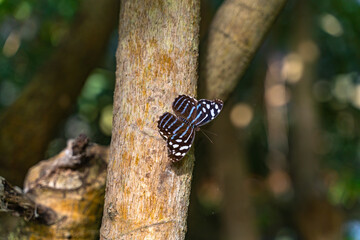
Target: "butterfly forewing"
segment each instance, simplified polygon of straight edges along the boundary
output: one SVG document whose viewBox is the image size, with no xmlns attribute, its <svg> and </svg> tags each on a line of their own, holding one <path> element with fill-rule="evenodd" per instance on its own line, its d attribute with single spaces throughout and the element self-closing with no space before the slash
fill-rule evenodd
<svg viewBox="0 0 360 240">
<path fill-rule="evenodd" d="M 191 120 L 190 124 L 194 124 L 195 126 L 199 127 L 206 124 L 216 118 L 222 109 L 223 105 L 222 101 L 217 99 L 215 100 L 210 100 L 202 99 L 198 101 L 197 106 L 197 113 L 195 117 Z"/>
<path fill-rule="evenodd" d="M 196 112 L 197 100 L 191 97 L 184 95 L 179 95 L 174 101 L 172 107 L 172 108 L 176 115 L 177 116 L 182 119 L 186 122 L 188 123 L 196 116 Z"/>
</svg>

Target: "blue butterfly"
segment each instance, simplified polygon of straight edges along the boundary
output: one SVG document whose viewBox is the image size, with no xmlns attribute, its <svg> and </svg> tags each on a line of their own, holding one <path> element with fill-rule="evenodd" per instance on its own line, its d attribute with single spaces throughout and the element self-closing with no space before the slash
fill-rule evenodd
<svg viewBox="0 0 360 240">
<path fill-rule="evenodd" d="M 158 124 L 159 131 L 163 138 L 167 140 L 168 152 L 171 161 L 176 162 L 182 159 L 190 149 L 194 140 L 195 132 L 200 130 L 200 126 L 204 125 L 211 121 L 218 116 L 223 107 L 223 103 L 220 99 L 211 100 L 201 99 L 199 101 L 187 95 L 180 95 L 173 101 L 172 108 L 175 114 L 175 115 L 168 112 L 164 113 L 159 119 Z"/>
</svg>

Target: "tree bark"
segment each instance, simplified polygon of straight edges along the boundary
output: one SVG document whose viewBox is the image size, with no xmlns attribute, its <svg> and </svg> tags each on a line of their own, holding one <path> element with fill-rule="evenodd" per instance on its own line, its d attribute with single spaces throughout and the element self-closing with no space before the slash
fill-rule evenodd
<svg viewBox="0 0 360 240">
<path fill-rule="evenodd" d="M 46 161 L 42 161 L 30 169 L 26 178 L 24 191 L 13 188 L 3 179 L 0 183 L 0 188 L 5 190 L 0 192 L 0 205 L 1 210 L 10 212 L 15 215 L 23 217 L 25 221 L 19 225 L 17 229 L 10 236 L 16 239 L 98 239 L 99 233 L 100 221 L 104 199 L 104 194 L 108 153 L 108 148 L 89 143 L 89 140 L 84 136 L 80 136 L 75 140 L 69 141 L 68 147 L 56 156 Z"/>
<path fill-rule="evenodd" d="M 84 1 L 70 32 L 54 54 L 44 66 L 40 69 L 15 103 L 6 110 L 0 119 L 0 174 L 14 184 L 21 186 L 27 170 L 38 161 L 44 157 L 44 153 L 58 126 L 69 113 L 76 100 L 89 73 L 98 63 L 108 43 L 109 36 L 113 32 L 118 13 L 118 1 L 112 0 L 98 1 L 91 0 Z"/>
<path fill-rule="evenodd" d="M 202 66 L 201 77 L 202 79 L 200 87 L 200 95 L 206 95 L 209 99 L 217 97 L 225 100 L 235 87 L 237 82 L 245 71 L 248 65 L 272 24 L 285 4 L 287 0 L 271 0 L 267 1 L 261 0 L 226 0 L 217 12 L 210 29 L 205 62 Z"/>
<path fill-rule="evenodd" d="M 192 152 L 177 164 L 172 164 L 167 157 L 166 143 L 160 136 L 156 127 L 158 118 L 166 111 L 170 111 L 173 99 L 179 94 L 195 95 L 197 79 L 196 73 L 198 49 L 199 15 L 199 0 L 165 2 L 153 1 L 128 0 L 121 3 L 119 34 L 119 45 L 117 55 L 117 69 L 114 102 L 114 118 L 103 219 L 101 230 L 101 239 L 183 239 L 186 231 L 186 220 L 194 158 Z"/>
</svg>

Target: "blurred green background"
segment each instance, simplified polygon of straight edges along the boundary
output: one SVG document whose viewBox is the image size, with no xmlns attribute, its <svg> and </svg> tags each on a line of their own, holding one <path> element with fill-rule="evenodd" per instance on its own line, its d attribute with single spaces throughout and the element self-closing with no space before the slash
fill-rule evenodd
<svg viewBox="0 0 360 240">
<path fill-rule="evenodd" d="M 292 151 L 302 140 L 297 141 L 298 136 L 311 140 L 317 139 L 311 150 L 319 170 L 318 174 L 328 202 L 341 211 L 341 239 L 360 239 L 360 124 L 360 0 L 337 1 L 333 0 L 303 1 L 288 1 L 244 76 L 226 103 L 229 107 L 228 117 L 234 128 L 237 139 L 233 144 L 244 150 L 243 164 L 245 173 L 244 182 L 248 189 L 247 193 L 254 216 L 254 228 L 258 239 L 274 239 L 279 240 L 306 239 L 294 215 L 298 192 L 294 180 L 292 163 L 296 157 L 301 157 L 301 151 Z M 69 31 L 79 7 L 79 2 L 72 0 L 42 0 L 38 1 L 14 0 L 0 0 L 0 115 L 8 110 L 42 65 L 59 45 L 63 36 Z M 112 106 L 116 67 L 115 56 L 117 45 L 118 29 L 114 29 L 103 57 L 98 65 L 88 77 L 76 104 L 72 106 L 71 113 L 59 126 L 56 135 L 49 143 L 44 159 L 54 155 L 64 148 L 67 140 L 84 133 L 98 144 L 109 145 L 111 136 Z M 223 237 L 226 230 L 223 211 L 225 196 L 214 167 L 206 162 L 208 145 L 206 138 L 200 136 L 196 144 L 196 162 L 190 209 L 187 239 L 228 239 Z M 202 3 L 201 43 L 200 50 L 206 42 L 208 27 L 222 1 L 204 1 Z M 301 136 L 302 125 L 295 125 L 304 119 L 317 127 L 307 135 Z M 311 111 L 312 118 L 306 118 L 306 111 Z M 312 101 L 309 105 L 301 106 L 305 101 Z M 306 82 L 299 91 L 300 81 Z M 309 222 L 316 220 L 309 218 Z"/>
<path fill-rule="evenodd" d="M 60 1 L 0 1 L 0 18 L 1 24 L 0 29 L 2 50 L 0 57 L 0 111 L 3 111 L 14 102 L 17 97 L 28 83 L 33 75 L 59 45 L 62 38 L 69 30 L 79 6 L 79 1 L 64 0 Z M 115 53 L 117 45 L 117 32 L 114 28 L 114 32 L 110 40 L 104 56 L 99 65 L 89 76 L 78 99 L 76 106 L 73 106 L 72 113 L 59 128 L 57 136 L 50 142 L 46 157 L 53 156 L 66 146 L 67 139 L 77 137 L 81 132 L 86 134 L 99 144 L 108 145 L 110 141 L 112 118 L 112 102 L 114 86 L 115 60 Z"/>
</svg>

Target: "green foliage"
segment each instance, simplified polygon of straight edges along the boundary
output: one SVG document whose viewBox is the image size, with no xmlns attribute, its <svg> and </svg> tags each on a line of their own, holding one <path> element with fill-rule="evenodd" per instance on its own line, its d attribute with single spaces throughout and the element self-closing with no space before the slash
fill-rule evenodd
<svg viewBox="0 0 360 240">
<path fill-rule="evenodd" d="M 60 41 L 62 36 L 67 32 L 78 8 L 78 1 L 72 0 L 50 1 L 40 0 L 42 1 L 17 0 L 12 1 L 0 1 L 0 78 L 0 112 L 5 107 L 10 105 L 16 98 L 40 66 L 49 56 Z"/>
<path fill-rule="evenodd" d="M 80 1 L 72 0 L 42 0 L 38 1 L 24 0 L 4 1 L 0 0 L 0 113 L 13 103 L 32 78 L 37 70 L 44 64 L 69 30 L 79 6 Z M 114 59 L 115 50 L 117 42 L 111 40 L 108 50 L 101 68 L 95 70 L 90 76 L 78 101 L 76 109 L 59 131 L 58 135 L 49 145 L 48 155 L 54 155 L 65 146 L 66 139 L 74 137 L 81 132 L 87 133 L 96 142 L 109 145 L 111 126 L 112 100 L 115 68 Z M 73 131 L 75 127 L 78 131 Z"/>
</svg>

